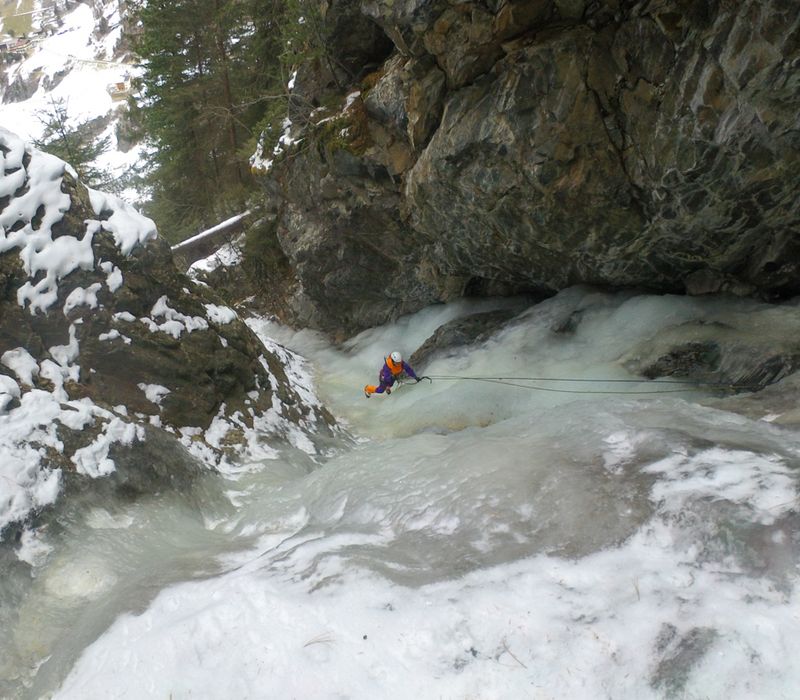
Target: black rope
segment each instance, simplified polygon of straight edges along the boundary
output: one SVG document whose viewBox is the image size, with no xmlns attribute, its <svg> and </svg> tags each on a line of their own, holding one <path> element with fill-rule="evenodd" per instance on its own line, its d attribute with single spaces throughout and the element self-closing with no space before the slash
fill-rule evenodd
<svg viewBox="0 0 800 700">
<path fill-rule="evenodd" d="M 612 379 L 547 377 L 497 377 L 475 376 L 445 375 L 430 375 L 429 379 L 456 381 L 462 380 L 483 382 L 547 392 L 577 394 L 604 394 L 627 395 L 677 393 L 690 391 L 698 387 L 715 387 L 719 389 L 734 390 L 754 389 L 759 387 L 748 385 L 740 385 L 717 382 L 710 382 L 683 380 Z M 548 387 L 516 383 L 524 381 L 549 382 L 627 383 L 650 383 L 680 385 L 685 388 L 618 391 L 589 389 L 585 390 Z"/>
<path fill-rule="evenodd" d="M 428 376 L 424 375 L 419 375 L 416 379 L 406 376 L 403 377 L 397 380 L 391 390 L 396 390 L 403 386 L 412 386 L 419 383 L 423 380 L 427 380 L 432 384 L 432 378 Z"/>
</svg>

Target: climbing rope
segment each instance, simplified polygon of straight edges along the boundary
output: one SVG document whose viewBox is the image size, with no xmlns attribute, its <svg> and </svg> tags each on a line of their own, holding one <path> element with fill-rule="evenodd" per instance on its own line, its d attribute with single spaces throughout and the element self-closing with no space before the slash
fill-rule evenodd
<svg viewBox="0 0 800 700">
<path fill-rule="evenodd" d="M 621 395 L 662 394 L 692 391 L 702 387 L 714 388 L 726 390 L 750 390 L 761 388 L 751 385 L 684 380 L 611 379 L 589 378 L 541 377 L 500 377 L 478 376 L 444 375 L 430 375 L 430 380 L 459 381 L 473 381 L 490 383 L 538 391 L 573 394 L 606 394 Z M 637 384 L 648 383 L 674 385 L 680 385 L 680 388 L 662 388 L 650 390 L 629 390 L 575 389 L 561 388 L 518 383 L 521 382 L 563 382 L 577 382 L 601 384 Z"/>
</svg>

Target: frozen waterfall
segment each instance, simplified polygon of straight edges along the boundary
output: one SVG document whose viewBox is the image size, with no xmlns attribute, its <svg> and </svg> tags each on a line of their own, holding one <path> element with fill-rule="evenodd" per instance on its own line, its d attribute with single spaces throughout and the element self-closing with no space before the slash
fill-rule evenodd
<svg viewBox="0 0 800 700">
<path fill-rule="evenodd" d="M 305 356 L 319 396 L 351 434 L 317 459 L 288 446 L 258 468 L 227 475 L 209 474 L 192 490 L 73 511 L 58 540 L 45 531 L 26 532 L 14 553 L 29 563 L 11 564 L 1 589 L 0 693 L 3 697 L 110 698 L 421 698 L 789 698 L 800 685 L 800 601 L 798 597 L 798 477 L 800 434 L 768 412 L 742 411 L 706 387 L 636 383 L 539 383 L 537 389 L 483 382 L 433 380 L 366 401 L 360 387 L 374 380 L 384 355 L 397 347 L 407 356 L 446 321 L 475 312 L 511 306 L 519 301 L 487 300 L 437 306 L 364 333 L 337 348 L 311 331 L 294 332 L 263 319 L 251 320 L 252 328 Z M 762 308 L 754 302 L 607 294 L 572 288 L 528 309 L 480 345 L 448 351 L 421 370 L 429 375 L 634 379 L 620 360 L 664 327 L 735 314 L 743 325 Z M 774 311 L 776 323 L 797 324 L 800 308 L 791 304 Z M 571 333 L 553 333 L 553 326 L 579 311 L 580 321 Z"/>
</svg>

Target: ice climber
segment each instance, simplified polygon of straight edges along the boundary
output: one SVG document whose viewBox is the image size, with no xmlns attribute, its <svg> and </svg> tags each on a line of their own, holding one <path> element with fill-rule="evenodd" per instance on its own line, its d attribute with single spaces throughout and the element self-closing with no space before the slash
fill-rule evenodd
<svg viewBox="0 0 800 700">
<path fill-rule="evenodd" d="M 391 394 L 391 388 L 398 379 L 407 376 L 419 382 L 419 379 L 410 365 L 402 359 L 402 355 L 397 351 L 393 351 L 385 360 L 384 364 L 379 374 L 379 385 L 366 385 L 364 388 L 364 393 L 367 399 L 374 393 L 382 393 Z"/>
</svg>

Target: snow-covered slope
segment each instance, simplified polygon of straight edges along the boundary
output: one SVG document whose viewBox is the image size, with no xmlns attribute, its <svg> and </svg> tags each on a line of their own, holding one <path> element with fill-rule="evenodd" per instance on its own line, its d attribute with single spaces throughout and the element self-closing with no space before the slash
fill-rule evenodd
<svg viewBox="0 0 800 700">
<path fill-rule="evenodd" d="M 69 126 L 73 127 L 89 120 L 102 119 L 106 121 L 99 138 L 109 137 L 110 149 L 97 160 L 96 166 L 107 170 L 119 177 L 141 160 L 141 147 L 128 145 L 118 139 L 117 126 L 133 79 L 139 71 L 131 55 L 124 49 L 122 17 L 119 0 L 92 0 L 81 4 L 35 0 L 28 48 L 14 54 L 20 59 L 0 64 L 0 124 L 26 139 L 37 139 L 43 135 L 45 115 L 57 104 L 63 104 L 67 111 Z M 129 201 L 136 200 L 136 192 L 123 192 L 123 198 Z M 56 20 L 52 7 L 62 8 Z"/>
</svg>

